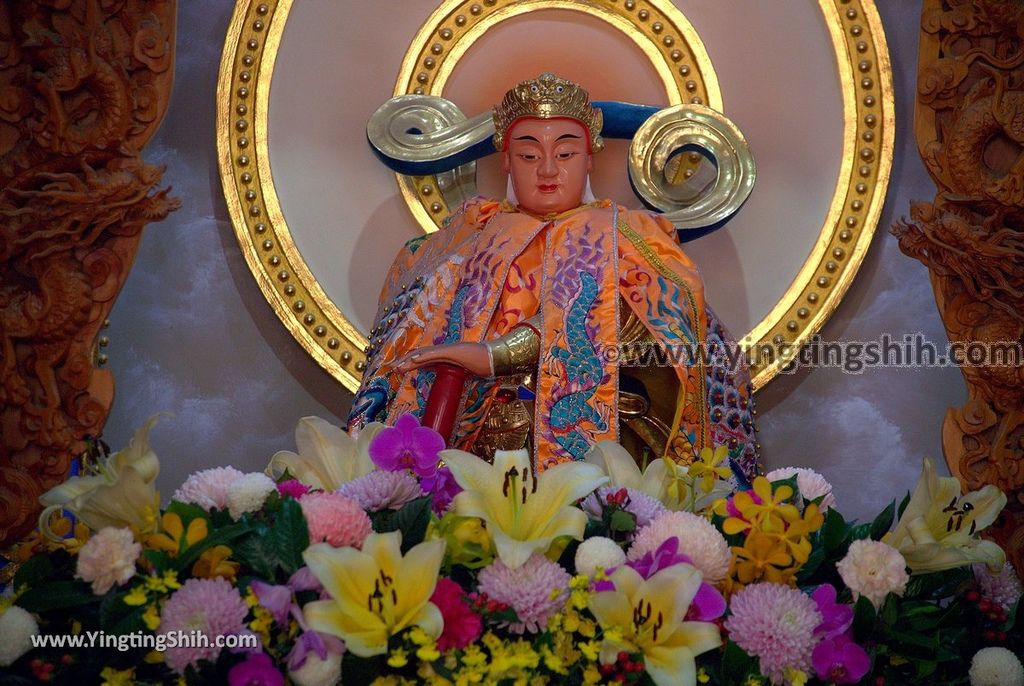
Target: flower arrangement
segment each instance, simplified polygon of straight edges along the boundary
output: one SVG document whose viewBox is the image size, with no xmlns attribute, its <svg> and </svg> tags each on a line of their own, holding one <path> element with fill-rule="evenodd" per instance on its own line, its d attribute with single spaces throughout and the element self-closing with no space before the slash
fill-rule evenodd
<svg viewBox="0 0 1024 686">
<path fill-rule="evenodd" d="M 160 464 L 148 445 L 149 422 L 128 446 L 44 495 L 40 529 L 11 553 L 18 570 L 0 601 L 0 683 L 305 685 L 345 683 L 377 686 L 491 684 L 781 685 L 830 684 L 1024 684 L 1024 633 L 1017 615 L 1022 586 L 999 547 L 978 537 L 1005 505 L 1005 496 L 992 486 L 963 495 L 956 479 L 939 477 L 927 459 L 914 493 L 865 524 L 844 520 L 826 479 L 806 469 L 780 470 L 736 488 L 727 449 L 706 450 L 688 467 L 660 459 L 640 468 L 620 445 L 601 442 L 584 461 L 535 472 L 526 451 L 498 452 L 491 463 L 461 451 L 446 450 L 440 437 L 408 415 L 391 427 L 370 425 L 354 438 L 317 417 L 302 419 L 296 431 L 297 452 L 277 453 L 263 475 L 223 467 L 193 473 L 161 510 L 154 483 Z"/>
</svg>

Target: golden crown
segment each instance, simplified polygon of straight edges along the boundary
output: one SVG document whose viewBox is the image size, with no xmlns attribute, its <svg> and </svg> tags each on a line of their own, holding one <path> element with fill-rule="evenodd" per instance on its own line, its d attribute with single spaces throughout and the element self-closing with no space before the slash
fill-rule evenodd
<svg viewBox="0 0 1024 686">
<path fill-rule="evenodd" d="M 589 131 L 592 152 L 598 152 L 604 147 L 600 134 L 603 124 L 603 116 L 601 110 L 592 106 L 588 92 L 576 84 L 545 72 L 536 79 L 522 82 L 506 93 L 501 103 L 494 108 L 493 115 L 495 129 L 494 140 L 495 148 L 500 151 L 505 149 L 505 136 L 515 121 L 524 117 L 533 117 L 545 119 L 563 117 L 575 119 L 584 125 Z"/>
</svg>

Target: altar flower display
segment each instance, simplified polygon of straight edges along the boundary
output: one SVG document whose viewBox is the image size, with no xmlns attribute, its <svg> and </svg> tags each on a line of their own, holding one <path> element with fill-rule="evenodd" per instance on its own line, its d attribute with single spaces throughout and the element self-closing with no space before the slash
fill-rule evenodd
<svg viewBox="0 0 1024 686">
<path fill-rule="evenodd" d="M 265 475 L 221 467 L 190 474 L 164 508 L 157 509 L 152 479 L 160 467 L 141 430 L 127 450 L 86 462 L 81 475 L 48 494 L 47 536 L 36 531 L 7 556 L 17 568 L 0 596 L 0 667 L 21 683 L 304 685 L 629 684 L 636 686 L 814 686 L 885 683 L 1020 684 L 1024 631 L 1019 611 L 1022 584 L 997 547 L 978 538 L 1004 502 L 993 488 L 965 495 L 928 462 L 913 495 L 891 504 L 868 523 L 845 520 L 823 478 L 799 467 L 776 470 L 742 488 L 727 473 L 728 449 L 707 449 L 686 467 L 658 459 L 640 469 L 618 444 L 601 443 L 583 460 L 535 473 L 527 452 L 498 452 L 492 465 L 472 454 L 441 448 L 440 438 L 407 416 L 396 429 L 372 424 L 355 439 L 320 419 L 303 418 L 296 433 L 299 452 L 274 455 Z M 83 649 L 33 646 L 32 636 L 100 633 L 136 643 Z M 197 630 L 210 642 L 169 645 L 168 638 Z M 106 494 L 142 493 L 115 503 L 93 499 L 111 484 Z"/>
</svg>

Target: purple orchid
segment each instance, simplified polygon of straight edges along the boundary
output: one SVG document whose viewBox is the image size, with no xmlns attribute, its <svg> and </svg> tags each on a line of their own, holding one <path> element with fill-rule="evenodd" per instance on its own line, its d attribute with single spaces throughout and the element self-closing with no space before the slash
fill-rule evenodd
<svg viewBox="0 0 1024 686">
<path fill-rule="evenodd" d="M 842 634 L 851 626 L 854 618 L 854 609 L 849 605 L 837 603 L 837 590 L 830 584 L 824 584 L 817 587 L 811 596 L 815 601 L 823 619 L 814 632 L 826 639 L 830 639 Z"/>
<path fill-rule="evenodd" d="M 434 475 L 421 479 L 420 485 L 423 490 L 433 495 L 432 506 L 433 511 L 440 517 L 446 512 L 455 496 L 463 490 L 455 480 L 450 470 L 446 465 L 436 470 Z"/>
<path fill-rule="evenodd" d="M 273 660 L 263 652 L 252 654 L 244 661 L 232 667 L 228 674 L 228 686 L 284 686 L 284 677 L 274 665 Z"/>
<path fill-rule="evenodd" d="M 834 684 L 853 684 L 859 682 L 869 670 L 871 662 L 867 652 L 846 634 L 841 634 L 822 640 L 814 649 L 812 655 L 812 662 L 819 678 Z"/>
<path fill-rule="evenodd" d="M 378 468 L 387 471 L 396 471 L 408 469 L 421 478 L 428 478 L 434 476 L 438 467 L 438 453 L 446 447 L 444 440 L 435 430 L 420 426 L 415 415 L 407 414 L 399 418 L 394 426 L 381 430 L 379 434 L 373 438 L 368 447 L 369 455 Z"/>
<path fill-rule="evenodd" d="M 315 653 L 321 661 L 327 660 L 329 654 L 343 654 L 345 650 L 344 643 L 336 637 L 330 635 L 306 629 L 297 639 L 292 649 L 286 658 L 288 669 L 292 672 L 299 670 L 304 664 L 310 653 Z"/>
</svg>

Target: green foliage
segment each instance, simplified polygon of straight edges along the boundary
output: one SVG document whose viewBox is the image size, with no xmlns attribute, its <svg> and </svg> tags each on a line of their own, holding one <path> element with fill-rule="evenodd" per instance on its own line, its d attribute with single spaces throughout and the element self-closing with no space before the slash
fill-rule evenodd
<svg viewBox="0 0 1024 686">
<path fill-rule="evenodd" d="M 401 548 L 403 553 L 424 540 L 431 518 L 431 496 L 425 496 L 409 502 L 397 511 L 387 510 L 371 513 L 370 518 L 375 532 L 382 533 L 397 531 L 402 531 L 402 544 Z"/>
</svg>

